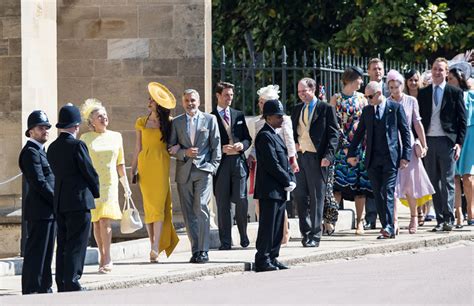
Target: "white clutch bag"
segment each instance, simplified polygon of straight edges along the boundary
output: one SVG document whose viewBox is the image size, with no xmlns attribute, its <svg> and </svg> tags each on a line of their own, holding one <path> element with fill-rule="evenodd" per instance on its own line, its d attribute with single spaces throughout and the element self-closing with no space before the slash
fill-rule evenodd
<svg viewBox="0 0 474 306">
<path fill-rule="evenodd" d="M 120 225 L 121 232 L 124 234 L 129 234 L 134 232 L 142 228 L 143 226 L 139 213 L 131 197 L 125 197 L 125 198 Z"/>
</svg>

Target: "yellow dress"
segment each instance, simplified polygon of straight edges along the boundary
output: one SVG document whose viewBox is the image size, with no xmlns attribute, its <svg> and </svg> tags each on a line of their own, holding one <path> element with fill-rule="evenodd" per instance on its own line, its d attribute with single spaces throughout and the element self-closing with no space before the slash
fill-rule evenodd
<svg viewBox="0 0 474 306">
<path fill-rule="evenodd" d="M 162 221 L 163 225 L 159 246 L 159 252 L 165 250 L 167 257 L 171 255 L 179 240 L 172 222 L 172 214 L 171 191 L 169 174 L 170 164 L 170 157 L 167 148 L 166 142 L 161 140 L 162 134 L 160 129 L 152 128 L 146 128 L 147 116 L 136 119 L 135 127 L 141 134 L 142 149 L 138 156 L 138 181 L 142 193 L 145 216 L 144 221 L 147 224 Z"/>
<path fill-rule="evenodd" d="M 103 218 L 109 218 L 115 220 L 120 220 L 122 215 L 119 203 L 118 192 L 118 185 L 119 183 L 117 169 L 117 165 L 124 164 L 124 158 L 122 137 L 120 133 L 112 131 L 107 131 L 103 133 L 89 132 L 82 134 L 81 139 L 87 145 L 93 165 L 99 175 L 100 189 L 100 198 L 95 199 L 96 208 L 91 210 L 91 216 L 92 222 L 96 222 Z"/>
</svg>

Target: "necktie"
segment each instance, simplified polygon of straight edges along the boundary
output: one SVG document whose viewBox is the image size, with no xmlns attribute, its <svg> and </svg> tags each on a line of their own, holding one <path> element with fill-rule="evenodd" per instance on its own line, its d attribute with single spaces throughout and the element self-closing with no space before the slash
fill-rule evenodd
<svg viewBox="0 0 474 306">
<path fill-rule="evenodd" d="M 380 107 L 378 104 L 376 107 L 376 111 L 375 116 L 377 120 L 380 120 L 381 116 L 380 115 Z"/>
<path fill-rule="evenodd" d="M 230 119 L 228 115 L 226 110 L 221 111 L 223 112 L 223 118 L 227 125 L 229 125 L 229 120 L 230 122 L 229 118 Z"/>
<path fill-rule="evenodd" d="M 195 135 L 196 131 L 195 123 L 195 119 L 196 118 L 192 117 L 189 122 L 189 134 L 191 142 L 194 146 Z"/>
<path fill-rule="evenodd" d="M 303 123 L 306 125 L 308 125 L 309 119 L 309 104 L 308 104 L 304 106 L 303 115 Z"/>
<path fill-rule="evenodd" d="M 438 97 L 439 88 L 440 90 L 439 86 L 435 86 L 434 95 L 434 100 L 435 106 L 438 106 L 439 102 Z"/>
</svg>

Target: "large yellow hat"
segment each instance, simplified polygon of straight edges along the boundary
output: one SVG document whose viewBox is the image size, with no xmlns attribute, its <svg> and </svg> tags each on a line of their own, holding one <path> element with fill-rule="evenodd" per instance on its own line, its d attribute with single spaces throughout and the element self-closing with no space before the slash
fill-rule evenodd
<svg viewBox="0 0 474 306">
<path fill-rule="evenodd" d="M 167 109 L 172 109 L 176 107 L 176 100 L 174 96 L 170 91 L 170 90 L 163 85 L 157 82 L 150 82 L 148 85 L 149 94 L 157 104 Z"/>
</svg>

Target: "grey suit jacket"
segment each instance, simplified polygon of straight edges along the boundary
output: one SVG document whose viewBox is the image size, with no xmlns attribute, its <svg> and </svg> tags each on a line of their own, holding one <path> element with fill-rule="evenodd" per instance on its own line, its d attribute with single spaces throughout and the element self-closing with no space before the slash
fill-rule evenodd
<svg viewBox="0 0 474 306">
<path fill-rule="evenodd" d="M 187 118 L 185 113 L 173 119 L 169 144 L 171 146 L 178 144 L 182 147 L 176 154 L 176 177 L 175 181 L 178 183 L 185 183 L 188 181 L 193 164 L 199 169 L 203 171 L 215 174 L 220 163 L 222 151 L 221 150 L 220 135 L 217 123 L 216 117 L 210 114 L 199 112 L 198 117 L 197 128 L 195 136 L 195 145 L 192 144 L 187 130 Z M 185 150 L 191 147 L 197 147 L 199 151 L 197 158 L 190 158 L 185 155 Z"/>
</svg>

